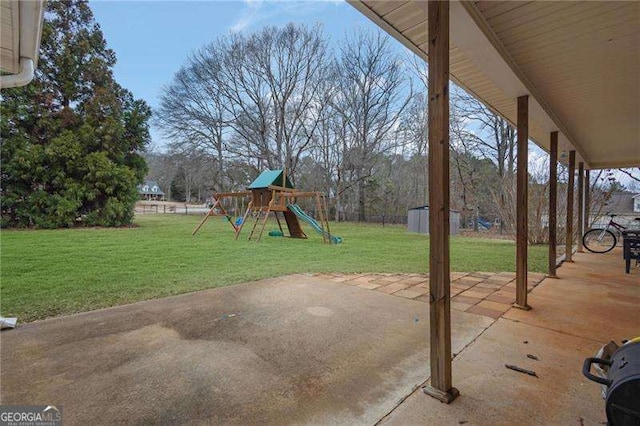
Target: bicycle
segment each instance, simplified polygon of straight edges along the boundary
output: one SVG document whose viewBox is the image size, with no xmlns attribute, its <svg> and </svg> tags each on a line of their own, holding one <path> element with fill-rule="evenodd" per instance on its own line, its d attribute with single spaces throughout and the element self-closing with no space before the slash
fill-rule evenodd
<svg viewBox="0 0 640 426">
<path fill-rule="evenodd" d="M 584 247 L 591 252 L 596 253 L 606 253 L 612 250 L 617 244 L 618 239 L 621 238 L 623 229 L 624 230 L 628 228 L 614 221 L 616 214 L 610 214 L 610 220 L 605 228 L 592 228 L 584 234 L 582 239 Z M 634 221 L 640 221 L 640 218 L 635 218 Z M 611 230 L 612 227 L 614 229 L 615 233 Z"/>
</svg>

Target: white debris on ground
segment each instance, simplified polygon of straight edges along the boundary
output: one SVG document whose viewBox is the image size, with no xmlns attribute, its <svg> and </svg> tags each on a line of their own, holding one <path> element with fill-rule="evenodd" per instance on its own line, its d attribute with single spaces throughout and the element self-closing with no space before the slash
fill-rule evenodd
<svg viewBox="0 0 640 426">
<path fill-rule="evenodd" d="M 17 323 L 17 318 L 10 318 L 0 317 L 0 329 L 11 328 L 15 328 Z"/>
</svg>

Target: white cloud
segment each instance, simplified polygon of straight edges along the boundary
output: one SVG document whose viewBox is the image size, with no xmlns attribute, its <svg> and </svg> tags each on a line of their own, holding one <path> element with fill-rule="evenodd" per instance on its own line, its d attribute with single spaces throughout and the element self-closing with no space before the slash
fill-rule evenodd
<svg viewBox="0 0 640 426">
<path fill-rule="evenodd" d="M 244 8 L 242 12 L 240 17 L 234 22 L 230 28 L 231 32 L 239 32 L 244 30 L 253 25 L 263 17 L 260 12 L 262 8 L 264 2 L 261 0 L 245 0 L 244 4 Z"/>
<path fill-rule="evenodd" d="M 260 0 L 244 0 L 243 4 L 243 8 L 239 16 L 230 27 L 230 32 L 238 32 L 243 31 L 261 22 L 269 21 L 280 15 L 289 15 L 289 19 L 298 19 L 309 16 L 317 18 L 319 11 L 327 5 L 341 6 L 345 4 L 344 0 L 315 0 L 311 1 L 307 0 L 302 1 L 292 0 L 274 0 L 270 1 Z"/>
</svg>

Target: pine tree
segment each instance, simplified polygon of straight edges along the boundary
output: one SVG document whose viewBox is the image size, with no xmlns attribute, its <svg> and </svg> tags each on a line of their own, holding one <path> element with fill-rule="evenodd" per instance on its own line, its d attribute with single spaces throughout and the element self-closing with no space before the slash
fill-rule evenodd
<svg viewBox="0 0 640 426">
<path fill-rule="evenodd" d="M 48 228 L 78 226 L 118 226 L 132 222 L 134 205 L 138 195 L 136 187 L 145 176 L 147 169 L 141 153 L 149 142 L 148 122 L 152 112 L 144 101 L 138 100 L 114 80 L 112 69 L 116 62 L 115 53 L 109 49 L 86 1 L 65 0 L 47 2 L 38 69 L 34 81 L 26 87 L 3 90 L 0 108 L 1 164 L 1 227 L 35 227 Z"/>
</svg>

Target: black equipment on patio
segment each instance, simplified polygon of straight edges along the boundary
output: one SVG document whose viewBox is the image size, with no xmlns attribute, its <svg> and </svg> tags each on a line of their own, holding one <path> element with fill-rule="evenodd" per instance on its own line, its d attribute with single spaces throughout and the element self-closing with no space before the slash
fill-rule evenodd
<svg viewBox="0 0 640 426">
<path fill-rule="evenodd" d="M 610 426 L 640 426 L 640 336 L 625 343 L 622 347 L 618 347 L 612 342 L 600 350 L 596 357 L 585 359 L 582 372 L 585 377 L 592 381 L 604 385 L 603 395 L 606 400 L 606 415 Z M 594 363 L 599 375 L 592 374 L 590 370 Z"/>
</svg>

